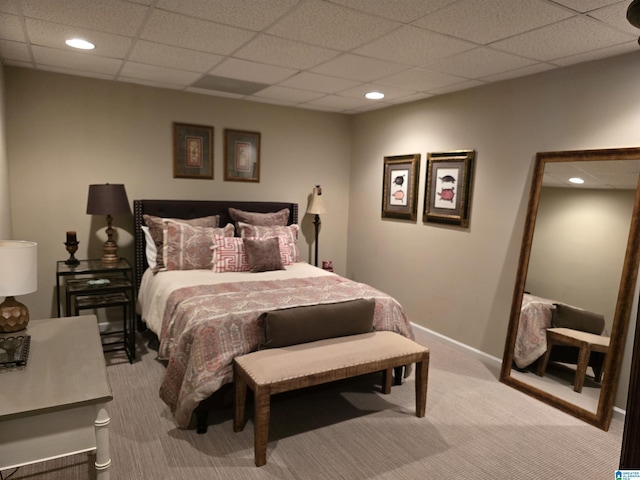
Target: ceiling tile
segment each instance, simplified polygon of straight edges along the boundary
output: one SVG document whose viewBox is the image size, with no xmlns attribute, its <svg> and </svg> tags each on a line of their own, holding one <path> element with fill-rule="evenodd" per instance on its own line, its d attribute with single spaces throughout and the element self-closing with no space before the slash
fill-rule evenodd
<svg viewBox="0 0 640 480">
<path fill-rule="evenodd" d="M 378 83 L 385 85 L 390 85 L 420 91 L 425 91 L 459 83 L 466 81 L 465 78 L 458 77 L 451 75 L 424 69 L 410 69 L 379 80 Z"/>
<path fill-rule="evenodd" d="M 254 81 L 258 80 L 265 83 L 276 83 L 289 77 L 295 74 L 299 70 L 270 65 L 233 58 L 229 58 L 212 69 L 209 73 L 225 77 L 243 80 Z"/>
<path fill-rule="evenodd" d="M 540 0 L 462 0 L 446 8 L 442 9 L 415 22 L 414 25 L 438 32 L 466 39 L 481 44 L 485 44 L 546 25 L 575 15 L 565 9 L 561 8 Z"/>
<path fill-rule="evenodd" d="M 82 28 L 53 23 L 40 20 L 26 19 L 25 22 L 29 38 L 32 44 L 54 48 L 74 52 L 78 52 L 78 50 L 66 45 L 65 40 L 76 37 L 80 37 L 93 43 L 97 47 L 93 50 L 86 50 L 85 54 L 123 59 L 131 46 L 132 39 L 128 37 L 115 35 Z"/>
<path fill-rule="evenodd" d="M 291 102 L 297 103 L 304 102 L 320 98 L 325 95 L 321 93 L 277 86 L 271 86 L 260 91 L 253 95 L 254 96 L 260 98 L 266 98 Z"/>
<path fill-rule="evenodd" d="M 105 80 L 114 80 L 114 75 L 110 74 L 105 74 L 97 72 L 89 71 L 84 68 L 81 70 L 71 68 L 67 68 L 60 66 L 40 65 L 39 69 L 46 71 L 64 74 L 69 75 L 79 76 L 80 75 L 84 77 L 95 78 Z"/>
<path fill-rule="evenodd" d="M 139 37 L 144 39 L 194 50 L 220 54 L 229 54 L 250 39 L 254 34 L 248 31 L 183 16 L 159 10 L 155 10 Z"/>
<path fill-rule="evenodd" d="M 25 43 L 16 42 L 4 40 L 0 40 L 0 57 L 4 60 L 2 61 L 11 60 L 25 62 L 31 62 L 31 58 L 28 47 Z"/>
<path fill-rule="evenodd" d="M 539 60 L 551 60 L 581 53 L 591 50 L 608 47 L 627 42 L 633 39 L 631 35 L 619 32 L 587 17 L 575 17 L 520 35 L 493 43 L 492 47 L 501 50 Z"/>
<path fill-rule="evenodd" d="M 282 86 L 325 93 L 333 93 L 353 87 L 359 84 L 358 81 L 306 72 L 302 72 L 278 84 Z"/>
<path fill-rule="evenodd" d="M 268 29 L 269 33 L 281 37 L 334 49 L 348 50 L 368 42 L 379 36 L 398 27 L 398 23 L 369 15 L 317 0 L 309 0 Z"/>
<path fill-rule="evenodd" d="M 169 46 L 141 40 L 137 41 L 128 58 L 129 60 L 140 63 L 149 64 L 167 67 L 175 69 L 181 69 L 192 72 L 198 72 L 203 73 L 209 71 L 211 68 L 224 59 L 224 56 Z"/>
<path fill-rule="evenodd" d="M 159 0 L 156 6 L 159 8 L 181 14 L 256 31 L 260 31 L 269 26 L 298 3 L 298 0 L 271 0 L 267 1 L 243 0 Z"/>
<path fill-rule="evenodd" d="M 620 0 L 551 0 L 554 2 L 569 8 L 577 12 L 583 13 L 587 12 L 610 5 L 620 2 Z"/>
<path fill-rule="evenodd" d="M 297 42 L 269 35 L 260 35 L 255 39 L 234 54 L 235 57 L 297 69 L 305 69 L 313 67 L 336 56 L 338 52 L 320 47 Z"/>
<path fill-rule="evenodd" d="M 5 13 L 7 13 L 16 15 L 19 13 L 15 3 L 13 0 L 0 0 L 0 12 Z"/>
<path fill-rule="evenodd" d="M 591 61 L 623 54 L 627 53 L 636 52 L 637 55 L 640 55 L 640 48 L 637 41 L 631 41 L 629 42 L 598 50 L 586 52 L 582 54 L 565 57 L 557 59 L 554 59 L 552 63 L 559 66 L 566 66 L 587 61 Z"/>
<path fill-rule="evenodd" d="M 458 0 L 432 0 L 428 1 L 422 0 L 404 0 L 400 1 L 378 0 L 327 0 L 333 3 L 338 4 L 361 11 L 398 21 L 404 23 L 409 23 L 421 17 L 453 3 Z"/>
<path fill-rule="evenodd" d="M 355 53 L 374 58 L 408 64 L 412 66 L 421 66 L 431 62 L 475 47 L 475 44 L 412 26 L 404 26 L 360 48 L 356 49 Z"/>
<path fill-rule="evenodd" d="M 312 72 L 361 81 L 372 81 L 383 77 L 407 69 L 403 65 L 396 63 L 377 60 L 357 55 L 345 54 L 316 67 L 311 69 Z"/>
<path fill-rule="evenodd" d="M 188 86 L 200 77 L 199 73 L 185 71 L 158 66 L 149 65 L 133 62 L 127 62 L 120 72 L 120 76 L 124 77 L 140 79 L 174 85 Z"/>
<path fill-rule="evenodd" d="M 115 75 L 123 62 L 117 59 L 102 57 L 74 51 L 67 51 L 34 45 L 32 50 L 36 64 L 44 66 L 55 66 L 67 69 L 73 69 L 79 71 L 86 71 L 92 73 L 98 73 L 108 75 Z"/>
<path fill-rule="evenodd" d="M 640 35 L 640 29 L 637 28 L 630 24 L 626 17 L 626 13 L 628 5 L 627 2 L 623 2 L 590 12 L 589 16 L 602 21 L 619 29 L 627 32 L 636 36 Z"/>
<path fill-rule="evenodd" d="M 439 95 L 454 92 L 460 91 L 480 86 L 486 84 L 486 82 L 478 80 L 468 80 L 470 81 L 450 85 L 443 87 L 431 89 L 427 92 L 433 95 Z"/>
<path fill-rule="evenodd" d="M 26 41 L 24 34 L 23 28 L 20 19 L 20 17 L 12 15 L 6 14 L 0 14 L 0 38 L 3 39 L 24 42 Z"/>
<path fill-rule="evenodd" d="M 360 99 L 334 95 L 328 95 L 318 99 L 308 102 L 309 104 L 327 108 L 340 109 L 350 109 L 367 106 L 372 102 L 366 99 Z"/>
<path fill-rule="evenodd" d="M 20 4 L 25 17 L 43 20 L 88 29 L 92 29 L 109 33 L 130 36 L 134 36 L 146 14 L 148 8 L 144 6 L 115 0 L 20 0 Z"/>
<path fill-rule="evenodd" d="M 536 62 L 518 56 L 483 47 L 452 56 L 434 63 L 427 66 L 427 68 L 457 76 L 469 79 L 474 79 L 515 69 L 531 65 Z"/>
<path fill-rule="evenodd" d="M 481 80 L 489 82 L 496 82 L 509 79 L 530 75 L 557 68 L 556 66 L 548 63 L 536 63 L 536 64 L 521 68 L 482 77 Z"/>
</svg>

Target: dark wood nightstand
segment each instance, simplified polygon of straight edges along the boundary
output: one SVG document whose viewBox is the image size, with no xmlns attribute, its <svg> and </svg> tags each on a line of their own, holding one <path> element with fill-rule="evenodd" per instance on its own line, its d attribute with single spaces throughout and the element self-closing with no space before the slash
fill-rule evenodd
<svg viewBox="0 0 640 480">
<path fill-rule="evenodd" d="M 58 261 L 56 272 L 57 307 L 58 318 L 62 316 L 62 297 L 64 293 L 65 316 L 77 316 L 84 310 L 92 310 L 103 308 L 122 307 L 122 330 L 111 330 L 101 333 L 103 340 L 102 344 L 105 351 L 124 350 L 131 364 L 135 358 L 135 331 L 134 327 L 135 309 L 135 292 L 133 280 L 133 270 L 125 258 L 121 258 L 117 264 L 104 264 L 100 259 L 90 260 L 80 260 L 78 265 L 68 265 L 63 261 Z M 115 338 L 118 340 L 106 340 Z"/>
</svg>

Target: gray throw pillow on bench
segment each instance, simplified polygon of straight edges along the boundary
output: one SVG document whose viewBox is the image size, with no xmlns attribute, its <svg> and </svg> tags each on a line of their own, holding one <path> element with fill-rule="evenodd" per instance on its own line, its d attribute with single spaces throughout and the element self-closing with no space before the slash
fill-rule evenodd
<svg viewBox="0 0 640 480">
<path fill-rule="evenodd" d="M 264 314 L 260 317 L 264 320 L 265 330 L 265 342 L 260 348 L 274 348 L 343 336 L 365 333 L 372 331 L 375 306 L 375 299 L 358 299 L 357 300 L 326 304 L 296 307 L 271 311 Z"/>
<path fill-rule="evenodd" d="M 598 314 L 566 305 L 562 304 L 554 304 L 555 308 L 552 314 L 552 326 L 557 328 L 560 327 L 572 329 L 599 335 L 604 331 L 605 320 L 603 315 Z"/>
</svg>

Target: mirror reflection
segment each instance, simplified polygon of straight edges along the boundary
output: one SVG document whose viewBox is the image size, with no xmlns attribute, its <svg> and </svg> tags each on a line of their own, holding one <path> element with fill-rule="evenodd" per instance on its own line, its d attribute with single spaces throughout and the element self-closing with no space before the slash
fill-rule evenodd
<svg viewBox="0 0 640 480">
<path fill-rule="evenodd" d="M 506 344 L 501 380 L 602 428 L 608 428 L 629 317 L 637 268 L 637 254 L 627 255 L 628 243 L 638 235 L 633 220 L 639 215 L 635 208 L 640 165 L 640 149 L 612 150 L 538 154 L 519 269 L 519 276 L 514 294 L 509 335 Z"/>
</svg>

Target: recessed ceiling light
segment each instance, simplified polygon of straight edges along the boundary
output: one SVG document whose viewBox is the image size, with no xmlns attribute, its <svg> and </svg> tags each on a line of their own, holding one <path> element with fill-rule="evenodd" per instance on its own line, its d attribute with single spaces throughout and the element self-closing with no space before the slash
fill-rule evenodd
<svg viewBox="0 0 640 480">
<path fill-rule="evenodd" d="M 573 177 L 569 179 L 569 182 L 576 184 L 583 184 L 584 182 L 583 178 Z"/>
<path fill-rule="evenodd" d="M 365 94 L 366 99 L 377 100 L 384 98 L 384 93 L 375 91 L 371 92 L 369 92 Z"/>
<path fill-rule="evenodd" d="M 90 50 L 95 48 L 95 45 L 85 40 L 77 38 L 72 38 L 74 39 L 69 39 L 65 41 L 66 44 L 74 48 L 82 49 L 86 50 Z"/>
</svg>

